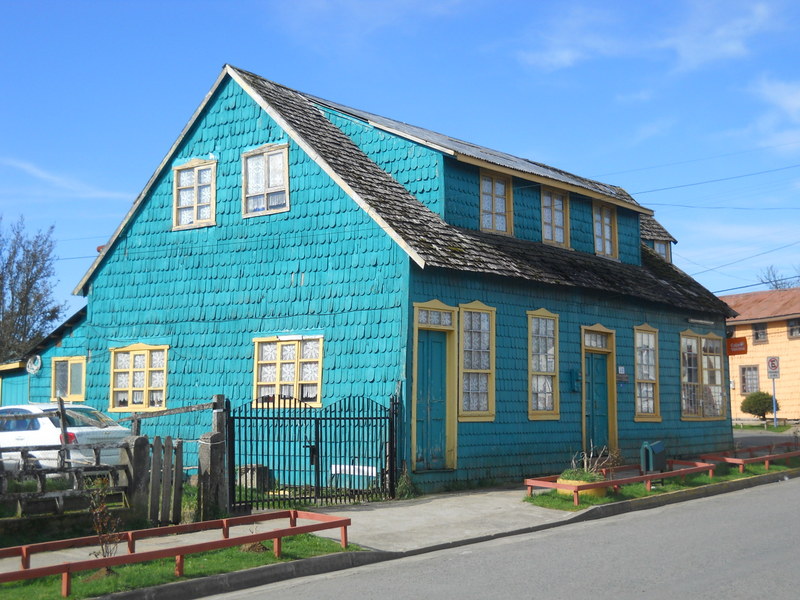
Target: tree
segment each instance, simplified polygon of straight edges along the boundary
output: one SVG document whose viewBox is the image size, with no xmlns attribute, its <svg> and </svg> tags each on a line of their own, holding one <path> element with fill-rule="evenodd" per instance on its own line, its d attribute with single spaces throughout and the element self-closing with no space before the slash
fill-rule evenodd
<svg viewBox="0 0 800 600">
<path fill-rule="evenodd" d="M 791 288 L 800 285 L 800 267 L 794 267 L 798 275 L 796 276 L 784 277 L 775 267 L 773 264 L 768 267 L 759 274 L 760 282 L 769 286 L 769 288 L 775 290 Z"/>
<path fill-rule="evenodd" d="M 23 353 L 32 345 L 41 340 L 61 318 L 66 304 L 57 304 L 53 298 L 54 274 L 54 251 L 55 243 L 52 237 L 53 227 L 44 232 L 40 231 L 30 237 L 26 232 L 23 217 L 6 231 L 0 215 L 0 363 L 22 358 Z"/>
<path fill-rule="evenodd" d="M 766 414 L 773 412 L 773 402 L 772 395 L 766 392 L 758 391 L 747 395 L 741 404 L 741 411 L 755 416 L 762 420 L 766 420 Z M 776 409 L 779 410 L 779 408 L 776 401 Z"/>
</svg>

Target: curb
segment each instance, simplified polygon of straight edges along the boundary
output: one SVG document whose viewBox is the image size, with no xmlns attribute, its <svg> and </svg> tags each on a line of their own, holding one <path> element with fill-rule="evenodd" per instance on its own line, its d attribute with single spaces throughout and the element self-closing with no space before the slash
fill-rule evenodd
<svg viewBox="0 0 800 600">
<path fill-rule="evenodd" d="M 712 484 L 695 488 L 591 507 L 571 517 L 549 523 L 503 532 L 443 543 L 407 551 L 386 551 L 344 552 L 277 564 L 175 582 L 152 587 L 110 594 L 104 597 L 113 600 L 190 600 L 296 578 L 326 573 L 499 539 L 546 530 L 571 524 L 599 519 L 742 490 L 787 479 L 800 477 L 800 468 Z"/>
</svg>

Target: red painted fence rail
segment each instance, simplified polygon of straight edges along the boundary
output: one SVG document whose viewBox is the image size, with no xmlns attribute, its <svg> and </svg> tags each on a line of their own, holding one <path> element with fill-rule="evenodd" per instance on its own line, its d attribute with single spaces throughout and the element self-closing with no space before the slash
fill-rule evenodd
<svg viewBox="0 0 800 600">
<path fill-rule="evenodd" d="M 671 459 L 667 461 L 669 470 L 664 472 L 642 474 L 637 476 L 608 479 L 601 481 L 576 484 L 558 482 L 559 475 L 526 479 L 524 483 L 527 487 L 529 497 L 532 493 L 534 488 L 545 488 L 566 490 L 572 492 L 574 505 L 578 507 L 580 503 L 579 496 L 581 491 L 602 488 L 613 488 L 616 492 L 622 485 L 644 482 L 648 491 L 652 489 L 652 481 L 675 477 L 685 477 L 686 475 L 703 472 L 708 472 L 709 477 L 713 477 L 716 465 L 711 463 Z M 615 471 L 640 469 L 638 465 L 628 465 L 614 469 Z M 676 470 L 677 465 L 684 467 Z"/>
<path fill-rule="evenodd" d="M 759 446 L 701 455 L 701 459 L 728 463 L 737 465 L 740 473 L 743 473 L 746 465 L 756 463 L 763 463 L 766 470 L 769 470 L 771 462 L 778 460 L 783 460 L 794 457 L 800 456 L 800 448 L 796 442 L 783 442 L 770 445 Z M 787 452 L 775 452 L 779 448 L 787 448 Z M 736 455 L 748 454 L 748 457 L 741 457 Z M 765 452 L 768 454 L 757 454 Z"/>
<path fill-rule="evenodd" d="M 77 572 L 175 557 L 175 576 L 183 577 L 184 556 L 240 545 L 244 545 L 272 539 L 274 556 L 280 557 L 282 538 L 312 532 L 340 528 L 341 548 L 347 548 L 347 527 L 351 525 L 351 519 L 322 514 L 295 510 L 285 510 L 188 524 L 124 532 L 120 533 L 121 541 L 127 541 L 128 554 L 41 567 L 30 568 L 30 559 L 32 554 L 49 551 L 99 545 L 99 536 L 93 536 L 54 541 L 0 549 L 0 558 L 21 556 L 21 569 L 17 571 L 0 573 L 0 583 L 25 580 L 60 574 L 62 578 L 62 597 L 68 597 L 71 592 L 71 574 Z M 222 539 L 136 553 L 135 540 L 215 529 L 221 529 Z M 289 527 L 230 538 L 230 527 L 288 518 Z M 311 524 L 297 526 L 297 519 L 315 521 Z"/>
</svg>

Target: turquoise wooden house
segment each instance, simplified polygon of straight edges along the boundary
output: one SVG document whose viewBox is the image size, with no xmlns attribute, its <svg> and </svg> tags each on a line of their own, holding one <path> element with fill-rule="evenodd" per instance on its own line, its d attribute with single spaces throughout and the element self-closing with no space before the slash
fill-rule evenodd
<svg viewBox="0 0 800 600">
<path fill-rule="evenodd" d="M 643 441 L 663 440 L 671 455 L 693 455 L 732 446 L 724 339 L 728 307 L 668 261 L 672 237 L 623 189 L 298 92 L 227 65 L 74 292 L 87 298 L 87 310 L 61 331 L 58 341 L 39 349 L 42 370 L 27 377 L 31 400 L 48 401 L 57 394 L 124 416 L 208 402 L 215 393 L 271 411 L 268 400 L 277 396 L 317 407 L 351 396 L 367 396 L 385 404 L 398 389 L 402 402 L 399 454 L 417 485 L 430 490 L 477 480 L 510 480 L 562 470 L 577 451 L 613 447 L 635 459 Z"/>
</svg>

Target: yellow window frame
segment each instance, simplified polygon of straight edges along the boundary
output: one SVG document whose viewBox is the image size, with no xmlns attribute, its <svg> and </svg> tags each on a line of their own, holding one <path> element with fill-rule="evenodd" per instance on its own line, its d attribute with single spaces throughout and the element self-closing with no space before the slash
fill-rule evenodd
<svg viewBox="0 0 800 600">
<path fill-rule="evenodd" d="M 496 309 L 477 301 L 469 303 L 459 305 L 459 396 L 458 411 L 459 421 L 493 421 L 495 417 L 495 323 Z M 484 350 L 484 346 L 468 348 L 466 346 L 467 333 L 465 329 L 468 319 L 468 312 L 488 316 L 488 347 Z M 486 375 L 487 397 L 487 403 L 486 410 L 469 410 L 465 408 L 468 393 L 482 394 L 482 390 L 467 392 L 465 388 L 465 377 L 470 376 L 481 376 Z M 475 352 L 479 353 L 488 352 L 488 368 L 477 368 L 472 364 L 473 356 L 467 352 Z M 475 333 L 481 334 L 483 331 L 471 331 L 473 341 Z M 470 377 L 470 381 L 479 381 L 481 377 Z M 470 367 L 466 366 L 465 362 L 470 362 Z"/>
<path fill-rule="evenodd" d="M 158 412 L 167 409 L 168 346 L 138 343 L 122 347 L 110 349 L 110 370 L 111 374 L 109 408 L 109 412 Z M 155 353 L 163 353 L 163 364 L 154 364 Z M 128 355 L 127 366 L 120 364 L 123 353 Z M 145 379 L 140 386 L 136 381 L 138 372 Z M 119 404 L 123 394 L 127 394 L 126 405 Z M 138 392 L 141 394 L 142 402 L 134 402 Z M 153 382 L 160 372 L 161 376 L 160 384 Z M 159 394 L 161 399 L 159 405 L 157 399 Z M 143 363 L 138 363 L 138 359 L 143 359 Z M 156 404 L 150 405 L 154 399 Z"/>
<path fill-rule="evenodd" d="M 66 402 L 85 402 L 86 366 L 87 361 L 85 356 L 64 356 L 62 357 L 53 357 L 51 361 L 51 401 L 57 401 L 57 371 L 60 364 L 66 364 L 67 374 L 67 393 L 61 396 L 62 400 Z M 79 382 L 80 386 L 80 391 L 73 394 L 74 386 L 73 369 L 76 365 L 80 365 L 81 369 Z"/>
<path fill-rule="evenodd" d="M 533 420 L 558 420 L 560 416 L 560 388 L 559 365 L 559 316 L 543 308 L 532 311 L 527 311 L 528 331 L 528 419 Z M 552 322 L 553 330 L 553 370 L 543 370 L 535 368 L 534 353 L 536 346 L 534 342 L 534 320 L 546 320 Z M 533 382 L 535 377 L 550 377 L 552 390 L 552 409 L 535 409 L 533 405 L 535 391 L 535 387 Z"/>
<path fill-rule="evenodd" d="M 288 144 L 270 144 L 242 154 L 242 217 L 247 218 L 285 212 L 290 211 Z M 262 157 L 264 161 L 264 189 L 250 194 L 248 160 L 257 157 Z M 271 167 L 268 157 L 279 154 L 282 158 L 282 165 L 281 169 L 283 185 L 269 186 Z M 248 210 L 248 199 L 263 195 L 265 208 L 260 210 Z M 284 202 L 282 206 L 270 209 L 269 196 L 283 191 L 284 197 Z"/>
<path fill-rule="evenodd" d="M 634 399 L 635 413 L 634 420 L 638 422 L 661 422 L 660 407 L 660 399 L 659 372 L 660 368 L 659 357 L 658 330 L 645 323 L 634 328 Z M 653 364 L 654 378 L 641 377 L 641 360 L 639 340 L 640 335 L 653 336 Z M 642 398 L 640 394 L 640 384 L 653 386 L 653 412 L 641 412 Z"/>
<path fill-rule="evenodd" d="M 681 420 L 688 421 L 711 421 L 724 420 L 726 416 L 725 408 L 728 401 L 726 386 L 723 382 L 723 377 L 725 373 L 725 364 L 724 341 L 720 336 L 713 334 L 699 334 L 691 330 L 687 330 L 680 333 L 680 346 Z M 693 339 L 697 341 L 697 382 L 684 382 L 684 340 Z M 685 413 L 684 402 L 685 386 L 693 386 L 699 411 L 693 413 Z M 712 387 L 718 388 L 720 396 L 720 415 L 706 416 L 705 406 L 710 398 L 713 402 L 713 394 Z M 705 340 L 715 342 L 720 348 L 720 353 L 709 353 L 704 350 Z M 719 357 L 719 368 L 708 368 L 710 357 Z M 718 372 L 717 378 L 720 383 L 709 383 L 709 375 L 711 371 Z"/>
<path fill-rule="evenodd" d="M 254 339 L 253 400 L 253 408 L 285 408 L 295 406 L 322 407 L 322 374 L 324 343 L 322 335 L 292 335 L 290 336 L 273 336 Z M 303 357 L 303 343 L 312 341 L 317 343 L 317 357 Z M 312 401 L 303 401 L 302 396 L 303 386 L 316 386 L 316 399 Z M 316 378 L 303 378 L 303 366 L 316 365 Z M 266 344 L 275 344 L 275 356 L 262 357 L 262 347 Z M 294 374 L 292 378 L 285 375 L 284 367 L 290 367 Z M 261 393 L 270 387 L 274 387 L 272 395 Z M 265 377 L 270 371 L 270 367 L 274 367 L 274 377 Z M 281 395 L 290 386 L 292 395 Z M 293 350 L 285 354 L 283 350 Z"/>
<path fill-rule="evenodd" d="M 173 230 L 184 230 L 216 225 L 216 174 L 217 160 L 193 159 L 185 164 L 173 166 Z M 199 208 L 206 205 L 200 203 L 200 187 L 210 186 L 209 210 L 211 215 L 205 219 L 199 218 Z M 193 203 L 182 206 L 180 204 L 180 191 L 193 189 Z M 181 224 L 179 211 L 193 208 L 192 222 Z M 180 176 L 183 171 L 191 171 L 193 175 L 193 184 L 181 185 Z M 210 182 L 206 184 L 200 182 L 199 173 L 207 169 L 210 170 Z"/>
<path fill-rule="evenodd" d="M 543 186 L 541 189 L 541 206 L 542 240 L 543 242 L 561 247 L 569 247 L 570 243 L 569 226 L 569 193 L 563 190 Z M 558 241 L 556 233 L 559 228 L 563 231 L 563 240 Z M 558 226 L 556 217 L 559 212 L 562 216 L 562 224 Z M 561 211 L 556 211 L 556 200 L 560 200 L 561 204 Z M 548 236 L 548 225 L 550 229 L 550 233 Z"/>
<path fill-rule="evenodd" d="M 616 207 L 610 204 L 595 202 L 593 205 L 593 234 L 595 254 L 609 258 L 618 258 L 618 232 Z"/>
<path fill-rule="evenodd" d="M 481 230 L 506 235 L 513 235 L 513 193 L 511 177 L 488 171 L 481 170 L 479 177 L 479 222 Z M 503 211 L 496 210 L 496 200 L 500 197 L 496 192 L 497 185 L 502 182 L 504 187 L 503 206 Z M 505 218 L 505 229 L 499 227 L 498 222 L 501 216 Z M 488 198 L 490 206 L 485 206 Z M 489 190 L 485 189 L 488 182 Z"/>
</svg>

